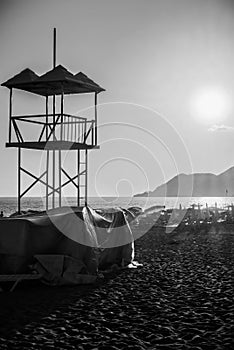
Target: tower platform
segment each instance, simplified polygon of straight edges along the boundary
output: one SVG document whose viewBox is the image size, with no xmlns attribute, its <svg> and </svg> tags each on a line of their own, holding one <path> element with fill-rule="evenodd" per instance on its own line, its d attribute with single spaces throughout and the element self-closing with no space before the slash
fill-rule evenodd
<svg viewBox="0 0 234 350">
<path fill-rule="evenodd" d="M 89 145 L 82 143 L 66 141 L 51 141 L 45 142 L 47 141 L 39 142 L 35 142 L 31 141 L 33 142 L 15 142 L 7 143 L 4 145 L 8 148 L 14 147 L 19 148 L 25 149 L 42 150 L 83 150 L 100 149 L 100 145 Z"/>
</svg>

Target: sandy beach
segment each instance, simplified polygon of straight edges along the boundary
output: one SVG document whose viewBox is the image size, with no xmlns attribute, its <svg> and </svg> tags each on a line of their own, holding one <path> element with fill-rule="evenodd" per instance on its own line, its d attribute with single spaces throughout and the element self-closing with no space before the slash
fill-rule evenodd
<svg viewBox="0 0 234 350">
<path fill-rule="evenodd" d="M 230 350 L 234 345 L 234 301 L 233 284 L 234 238 L 232 230 L 214 229 L 166 234 L 163 229 L 153 228 L 136 242 L 136 260 L 143 264 L 141 268 L 118 271 L 104 276 L 95 286 L 59 287 L 48 287 L 43 285 L 22 283 L 13 293 L 0 293 L 1 324 L 0 341 L 0 349 L 50 349 L 54 348 L 63 349 L 184 349 Z"/>
</svg>

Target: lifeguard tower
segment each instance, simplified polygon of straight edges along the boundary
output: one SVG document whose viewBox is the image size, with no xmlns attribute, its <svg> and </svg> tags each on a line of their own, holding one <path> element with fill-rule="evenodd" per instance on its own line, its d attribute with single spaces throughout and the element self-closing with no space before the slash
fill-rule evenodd
<svg viewBox="0 0 234 350">
<path fill-rule="evenodd" d="M 45 189 L 46 210 L 62 205 L 62 189 L 69 184 L 73 184 L 76 192 L 77 206 L 86 205 L 88 194 L 88 151 L 94 149 L 98 149 L 97 120 L 97 98 L 99 93 L 105 90 L 87 76 L 81 72 L 74 75 L 61 65 L 56 65 L 56 29 L 54 29 L 53 58 L 53 68 L 44 74 L 39 76 L 28 67 L 2 84 L 9 89 L 10 94 L 9 103 L 9 137 L 6 147 L 14 147 L 18 149 L 18 211 L 20 214 L 21 208 L 21 199 L 38 183 L 42 184 Z M 42 96 L 45 103 L 45 114 L 21 115 L 13 115 L 13 94 L 14 88 Z M 64 96 L 72 94 L 91 94 L 94 96 L 93 111 L 93 119 L 89 120 L 84 116 L 73 115 L 67 114 L 64 110 Z M 22 165 L 22 152 L 26 149 L 46 152 L 44 170 L 38 177 Z M 74 153 L 76 160 L 76 175 L 71 177 L 66 169 L 64 169 L 62 159 L 64 151 L 70 151 Z M 25 136 L 24 131 L 30 123 L 31 127 L 37 128 L 38 138 L 34 139 Z M 21 177 L 25 174 L 34 180 L 26 189 L 21 189 Z M 58 98 L 60 102 L 58 107 Z"/>
</svg>

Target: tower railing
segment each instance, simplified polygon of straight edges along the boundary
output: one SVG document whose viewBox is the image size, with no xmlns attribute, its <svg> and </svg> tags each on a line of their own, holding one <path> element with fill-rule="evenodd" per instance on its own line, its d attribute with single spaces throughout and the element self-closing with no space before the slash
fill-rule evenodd
<svg viewBox="0 0 234 350">
<path fill-rule="evenodd" d="M 91 146 L 96 146 L 96 139 L 95 134 L 96 130 L 95 126 L 95 120 L 88 120 L 84 117 L 67 114 L 47 114 L 29 115 L 11 116 L 12 131 L 14 129 L 15 139 L 17 143 L 31 142 L 30 135 L 25 135 L 25 124 L 31 125 L 30 131 L 37 131 L 39 135 L 35 142 L 41 143 L 39 142 L 61 141 L 85 144 Z M 14 142 L 12 139 L 12 133 L 11 131 L 9 143 Z"/>
</svg>

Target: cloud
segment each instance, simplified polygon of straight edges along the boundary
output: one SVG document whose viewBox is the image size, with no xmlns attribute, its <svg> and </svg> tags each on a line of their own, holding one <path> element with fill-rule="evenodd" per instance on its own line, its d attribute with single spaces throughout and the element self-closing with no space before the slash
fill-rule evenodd
<svg viewBox="0 0 234 350">
<path fill-rule="evenodd" d="M 234 127 L 225 125 L 221 124 L 223 125 L 218 125 L 216 124 L 212 126 L 208 129 L 208 131 L 213 132 L 221 132 L 219 131 L 225 132 L 230 131 L 234 131 Z"/>
</svg>

